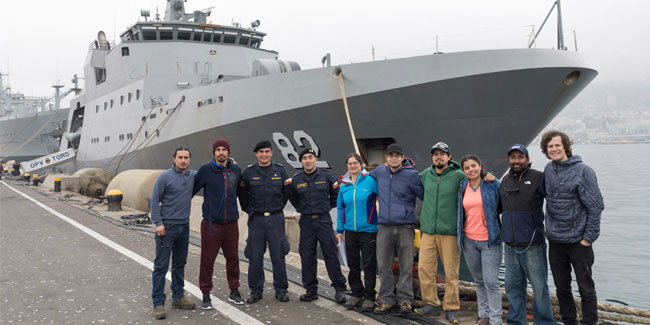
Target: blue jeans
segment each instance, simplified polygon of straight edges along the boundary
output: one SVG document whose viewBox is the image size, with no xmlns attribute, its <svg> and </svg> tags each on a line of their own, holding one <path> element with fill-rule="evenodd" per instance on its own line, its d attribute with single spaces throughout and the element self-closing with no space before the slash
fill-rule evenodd
<svg viewBox="0 0 650 325">
<path fill-rule="evenodd" d="M 268 246 L 272 264 L 273 276 L 273 284 L 274 288 L 277 293 L 287 292 L 288 286 L 288 282 L 286 270 L 285 257 L 290 251 L 290 247 L 285 234 L 285 225 L 283 212 L 267 216 L 258 216 L 250 217 L 248 222 L 249 232 L 244 253 L 249 260 L 248 272 L 248 284 L 251 291 L 263 292 L 265 279 L 264 272 L 264 254 Z"/>
<path fill-rule="evenodd" d="M 156 249 L 156 256 L 154 262 L 154 268 L 152 274 L 152 285 L 153 283 L 152 297 L 154 306 L 164 305 L 166 298 L 165 291 L 165 276 L 169 267 L 170 255 L 172 260 L 172 277 L 171 288 L 173 301 L 177 301 L 184 297 L 184 267 L 187 261 L 189 238 L 189 223 L 187 224 L 165 224 L 165 235 L 161 237 L 155 235 Z"/>
<path fill-rule="evenodd" d="M 505 282 L 506 294 L 510 305 L 507 318 L 507 324 L 527 325 L 526 313 L 527 295 L 527 280 L 530 281 L 534 294 L 533 311 L 533 320 L 535 324 L 554 324 L 553 314 L 548 285 L 548 268 L 546 252 L 547 247 L 546 243 L 541 243 L 527 247 L 518 247 L 505 245 L 504 249 L 505 261 Z"/>
<path fill-rule="evenodd" d="M 502 258 L 502 244 L 488 246 L 488 241 L 476 241 L 464 236 L 463 241 L 463 251 L 466 263 L 475 281 L 478 304 L 478 312 L 480 318 L 489 318 L 491 325 L 502 325 L 502 299 L 498 274 Z"/>
</svg>

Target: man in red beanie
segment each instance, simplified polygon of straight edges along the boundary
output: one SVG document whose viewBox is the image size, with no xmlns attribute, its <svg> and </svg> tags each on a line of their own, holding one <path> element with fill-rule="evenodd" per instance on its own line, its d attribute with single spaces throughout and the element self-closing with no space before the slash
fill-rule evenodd
<svg viewBox="0 0 650 325">
<path fill-rule="evenodd" d="M 240 285 L 239 279 L 240 273 L 239 267 L 238 248 L 239 239 L 238 222 L 239 215 L 237 203 L 237 194 L 241 173 L 239 166 L 229 159 L 230 145 L 226 139 L 215 139 L 212 147 L 214 159 L 200 167 L 194 180 L 193 195 L 203 189 L 204 202 L 202 206 L 201 241 L 201 254 L 199 284 L 203 295 L 202 309 L 212 309 L 210 294 L 213 284 L 212 280 L 214 263 L 220 248 L 226 260 L 226 273 L 230 294 L 228 300 L 233 303 L 239 305 L 244 303 L 238 289 Z"/>
</svg>

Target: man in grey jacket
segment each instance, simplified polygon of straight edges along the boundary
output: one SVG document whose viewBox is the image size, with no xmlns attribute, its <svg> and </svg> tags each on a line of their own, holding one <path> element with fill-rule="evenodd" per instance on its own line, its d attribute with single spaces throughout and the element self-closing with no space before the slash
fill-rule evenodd
<svg viewBox="0 0 650 325">
<path fill-rule="evenodd" d="M 583 324 L 596 324 L 598 320 L 597 311 L 597 297 L 591 269 L 594 262 L 593 244 L 600 234 L 600 219 L 604 204 L 594 171 L 582 162 L 580 157 L 572 154 L 571 146 L 572 142 L 565 133 L 557 131 L 548 131 L 542 135 L 541 146 L 542 152 L 552 161 L 548 163 L 544 171 L 544 187 L 546 202 L 546 234 L 549 241 L 549 258 L 563 323 L 569 325 L 578 324 L 576 310 L 571 288 L 571 269 L 575 270 L 576 279 L 582 302 Z"/>
<path fill-rule="evenodd" d="M 154 308 L 154 318 L 163 319 L 167 316 L 164 307 L 166 296 L 164 292 L 165 284 L 165 276 L 169 267 L 170 255 L 172 260 L 172 281 L 171 285 L 172 297 L 172 308 L 179 309 L 192 309 L 196 306 L 190 299 L 184 296 L 184 268 L 187 259 L 189 239 L 189 220 L 193 185 L 196 172 L 189 170 L 191 154 L 188 148 L 182 147 L 175 150 L 173 158 L 174 166 L 160 174 L 155 183 L 149 203 L 152 222 L 155 226 L 156 256 L 154 262 L 154 269 L 152 273 L 152 296 Z"/>
</svg>

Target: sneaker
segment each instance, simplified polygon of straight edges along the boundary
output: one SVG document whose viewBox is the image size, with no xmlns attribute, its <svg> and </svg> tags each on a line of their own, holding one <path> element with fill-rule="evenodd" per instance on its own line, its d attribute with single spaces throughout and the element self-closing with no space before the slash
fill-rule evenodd
<svg viewBox="0 0 650 325">
<path fill-rule="evenodd" d="M 428 304 L 422 308 L 418 308 L 414 310 L 417 314 L 424 316 L 440 316 L 441 314 L 441 310 L 440 306 L 435 306 Z"/>
<path fill-rule="evenodd" d="M 180 300 L 172 302 L 172 308 L 177 309 L 194 309 L 196 305 L 196 304 L 192 302 L 189 298 L 185 297 L 184 297 L 180 299 Z"/>
<path fill-rule="evenodd" d="M 289 296 L 287 292 L 278 292 L 276 291 L 275 297 L 278 301 L 282 302 L 286 302 L 289 301 Z"/>
<path fill-rule="evenodd" d="M 407 314 L 411 312 L 412 310 L 412 308 L 410 304 L 406 302 L 401 302 L 400 305 L 400 314 Z"/>
<path fill-rule="evenodd" d="M 379 306 L 375 307 L 373 311 L 376 314 L 384 314 L 389 312 L 392 307 L 393 309 L 394 305 L 395 304 L 388 304 L 381 302 L 380 302 Z"/>
<path fill-rule="evenodd" d="M 234 304 L 239 305 L 243 305 L 244 303 L 243 299 L 242 299 L 240 294 L 238 290 L 236 289 L 234 290 L 232 290 L 229 296 L 228 300 Z"/>
<path fill-rule="evenodd" d="M 364 299 L 364 300 L 361 306 L 361 310 L 364 312 L 368 312 L 372 311 L 375 307 L 375 304 L 374 299 Z"/>
<path fill-rule="evenodd" d="M 153 315 L 155 319 L 165 319 L 166 317 L 166 312 L 163 305 L 158 305 L 160 306 L 155 306 L 154 309 Z"/>
<path fill-rule="evenodd" d="M 347 301 L 347 297 L 346 296 L 345 291 L 341 290 L 342 291 L 336 291 L 334 298 L 335 301 L 342 304 L 346 302 Z"/>
<path fill-rule="evenodd" d="M 452 324 L 459 324 L 459 320 L 457 315 L 456 310 L 447 310 L 446 313 L 446 319 Z"/>
<path fill-rule="evenodd" d="M 213 309 L 213 307 L 211 301 L 210 295 L 208 292 L 207 294 L 203 294 L 202 303 L 201 309 L 208 310 Z"/>
<path fill-rule="evenodd" d="M 351 309 L 358 305 L 361 302 L 362 298 L 360 297 L 355 297 L 353 296 L 345 302 L 344 307 L 347 309 Z M 374 305 L 373 303 L 373 307 L 374 309 Z"/>
<path fill-rule="evenodd" d="M 319 299 L 319 297 L 316 291 L 308 291 L 304 294 L 300 295 L 299 299 L 302 301 L 307 301 L 305 302 L 313 301 Z"/>
<path fill-rule="evenodd" d="M 478 325 L 489 325 L 490 323 L 490 319 L 488 318 L 478 318 L 475 324 Z"/>
<path fill-rule="evenodd" d="M 262 292 L 260 291 L 251 291 L 246 301 L 246 303 L 250 304 L 255 303 L 260 300 L 262 299 Z"/>
</svg>

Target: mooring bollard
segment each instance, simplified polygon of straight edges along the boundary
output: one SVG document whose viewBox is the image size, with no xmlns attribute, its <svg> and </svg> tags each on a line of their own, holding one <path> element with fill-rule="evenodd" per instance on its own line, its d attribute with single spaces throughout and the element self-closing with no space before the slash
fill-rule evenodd
<svg viewBox="0 0 650 325">
<path fill-rule="evenodd" d="M 38 186 L 39 184 L 38 174 L 33 174 L 32 177 L 32 181 L 33 181 L 32 185 L 34 186 Z"/>
<path fill-rule="evenodd" d="M 116 189 L 109 191 L 106 196 L 106 197 L 108 204 L 108 211 L 121 211 L 121 202 L 123 198 L 123 193 L 119 190 Z"/>
<path fill-rule="evenodd" d="M 54 192 L 61 192 L 61 177 L 55 177 L 54 180 Z"/>
<path fill-rule="evenodd" d="M 31 176 L 29 173 L 25 173 L 24 176 L 24 181 L 28 184 L 29 184 Z"/>
</svg>

